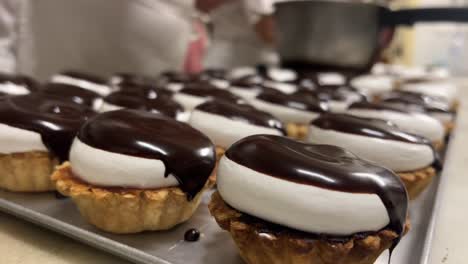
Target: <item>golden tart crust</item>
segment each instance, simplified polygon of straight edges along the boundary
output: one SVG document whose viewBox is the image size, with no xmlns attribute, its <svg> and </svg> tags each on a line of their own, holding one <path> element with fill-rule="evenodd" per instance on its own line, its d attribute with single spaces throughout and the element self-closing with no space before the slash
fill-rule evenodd
<svg viewBox="0 0 468 264">
<path fill-rule="evenodd" d="M 209 179 L 210 185 L 210 187 L 214 187 L 216 184 L 216 173 L 218 165 L 218 163 L 224 154 L 225 153 L 225 149 L 221 147 L 217 146 L 216 147 L 215 149 L 216 153 L 216 164 L 212 174 L 211 175 Z"/>
<path fill-rule="evenodd" d="M 52 176 L 52 180 L 55 184 L 57 189 L 61 194 L 71 197 L 77 206 L 81 214 L 87 221 L 100 229 L 112 233 L 123 234 L 136 233 L 148 230 L 154 231 L 159 230 L 166 230 L 186 221 L 193 215 L 200 203 L 203 191 L 207 189 L 212 183 L 207 182 L 204 189 L 197 194 L 191 201 L 188 201 L 186 195 L 180 188 L 174 187 L 147 190 L 141 189 L 120 189 L 105 188 L 93 186 L 76 179 L 73 175 L 71 169 L 70 164 L 67 162 L 57 168 Z"/>
<path fill-rule="evenodd" d="M 216 147 L 216 160 L 219 161 L 224 154 L 225 153 L 225 149 L 221 147 L 217 146 Z"/>
<path fill-rule="evenodd" d="M 56 189 L 50 178 L 55 166 L 58 165 L 58 160 L 49 153 L 42 151 L 32 151 L 30 152 L 8 154 L 0 154 L 0 171 L 1 175 L 0 180 L 0 187 L 10 191 L 19 192 L 37 192 L 52 191 Z"/>
<path fill-rule="evenodd" d="M 290 123 L 286 124 L 286 132 L 288 137 L 299 140 L 305 139 L 308 133 L 308 129 L 309 129 L 307 124 L 299 124 L 293 123 Z"/>
<path fill-rule="evenodd" d="M 401 172 L 397 173 L 403 182 L 408 192 L 409 197 L 412 201 L 416 198 L 429 186 L 433 179 L 437 174 L 436 170 L 432 167 L 427 167 L 422 169 L 414 171 L 408 172 Z"/>
<path fill-rule="evenodd" d="M 446 131 L 446 135 L 448 135 L 452 133 L 454 131 L 455 127 L 455 121 L 451 121 L 444 123 L 445 131 Z"/>
<path fill-rule="evenodd" d="M 228 206 L 223 200 L 218 192 L 214 192 L 208 209 L 215 218 L 219 226 L 230 233 L 239 250 L 241 256 L 246 263 L 251 264 L 373 264 L 383 251 L 389 248 L 398 236 L 395 232 L 388 230 L 384 230 L 372 235 L 361 238 L 353 238 L 344 243 L 321 240 L 317 240 L 303 239 L 283 234 L 278 235 L 261 233 L 261 229 L 253 224 L 245 221 L 241 219 L 242 213 Z M 406 233 L 409 229 L 409 221 L 407 221 L 405 228 Z"/>
<path fill-rule="evenodd" d="M 440 140 L 432 142 L 432 144 L 435 149 L 435 150 L 440 151 L 441 151 L 445 148 L 445 144 L 444 140 Z"/>
</svg>

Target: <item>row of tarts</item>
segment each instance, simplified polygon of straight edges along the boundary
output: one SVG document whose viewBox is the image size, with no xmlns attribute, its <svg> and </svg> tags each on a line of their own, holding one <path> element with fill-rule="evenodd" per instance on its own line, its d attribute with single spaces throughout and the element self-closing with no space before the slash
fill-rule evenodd
<svg viewBox="0 0 468 264">
<path fill-rule="evenodd" d="M 337 73 L 299 73 L 291 70 L 274 68 L 239 68 L 231 70 L 208 70 L 196 75 L 167 72 L 155 79 L 131 74 L 116 74 L 107 80 L 92 75 L 69 71 L 53 75 L 48 82 L 40 84 L 27 76 L 0 74 L 0 187 L 10 191 L 23 192 L 57 191 L 72 198 L 84 218 L 96 227 L 108 232 L 122 234 L 153 230 L 166 230 L 189 219 L 198 207 L 203 192 L 217 186 L 208 208 L 222 229 L 230 232 L 243 259 L 248 263 L 267 263 L 362 264 L 373 263 L 384 250 L 394 248 L 409 229 L 408 203 L 424 190 L 442 167 L 439 155 L 453 127 L 457 108 L 456 86 L 438 72 L 426 70 L 419 71 L 388 65 L 380 65 L 377 72 L 364 76 L 352 77 Z"/>
</svg>

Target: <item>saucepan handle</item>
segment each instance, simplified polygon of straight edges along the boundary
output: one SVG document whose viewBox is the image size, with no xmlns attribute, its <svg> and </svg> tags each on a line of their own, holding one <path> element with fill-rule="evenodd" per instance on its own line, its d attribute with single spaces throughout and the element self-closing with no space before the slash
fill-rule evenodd
<svg viewBox="0 0 468 264">
<path fill-rule="evenodd" d="M 405 9 L 394 11 L 384 10 L 382 16 L 382 24 L 385 26 L 392 26 L 405 25 L 410 26 L 418 22 L 451 22 L 468 23 L 468 8 L 454 7 L 446 7 L 442 8 L 425 8 Z"/>
</svg>

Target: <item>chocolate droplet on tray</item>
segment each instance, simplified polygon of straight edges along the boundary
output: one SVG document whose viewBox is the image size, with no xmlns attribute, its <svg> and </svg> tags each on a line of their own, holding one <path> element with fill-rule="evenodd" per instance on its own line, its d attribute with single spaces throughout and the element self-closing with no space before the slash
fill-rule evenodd
<svg viewBox="0 0 468 264">
<path fill-rule="evenodd" d="M 200 231 L 196 229 L 190 229 L 186 231 L 184 235 L 184 240 L 190 242 L 195 242 L 199 240 L 200 236 Z"/>
<path fill-rule="evenodd" d="M 61 199 L 59 200 L 66 199 L 69 197 L 63 195 L 59 192 L 58 191 L 54 191 L 54 195 L 56 199 Z"/>
</svg>

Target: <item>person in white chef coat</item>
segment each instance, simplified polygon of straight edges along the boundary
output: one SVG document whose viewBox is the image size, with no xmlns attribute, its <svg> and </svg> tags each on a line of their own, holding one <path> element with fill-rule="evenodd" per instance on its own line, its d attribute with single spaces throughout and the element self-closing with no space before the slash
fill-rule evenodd
<svg viewBox="0 0 468 264">
<path fill-rule="evenodd" d="M 231 68 L 235 67 L 250 66 L 259 64 L 274 65 L 278 64 L 279 59 L 275 49 L 274 22 L 272 15 L 274 11 L 274 3 L 279 1 L 271 0 L 239 0 L 237 1 L 231 1 L 210 13 L 211 21 L 214 28 L 211 41 L 205 61 L 206 67 L 226 67 Z"/>
<path fill-rule="evenodd" d="M 198 11 L 208 12 L 227 0 L 39 0 L 0 0 L 0 66 L 2 71 L 19 72 L 45 79 L 52 74 L 65 69 L 74 69 L 102 75 L 107 75 L 117 72 L 132 72 L 150 75 L 154 75 L 164 70 L 183 70 L 187 67 L 202 67 L 192 61 L 201 55 L 191 55 L 191 44 L 197 41 L 203 30 L 195 21 Z M 200 48 L 204 43 L 193 45 Z"/>
</svg>

